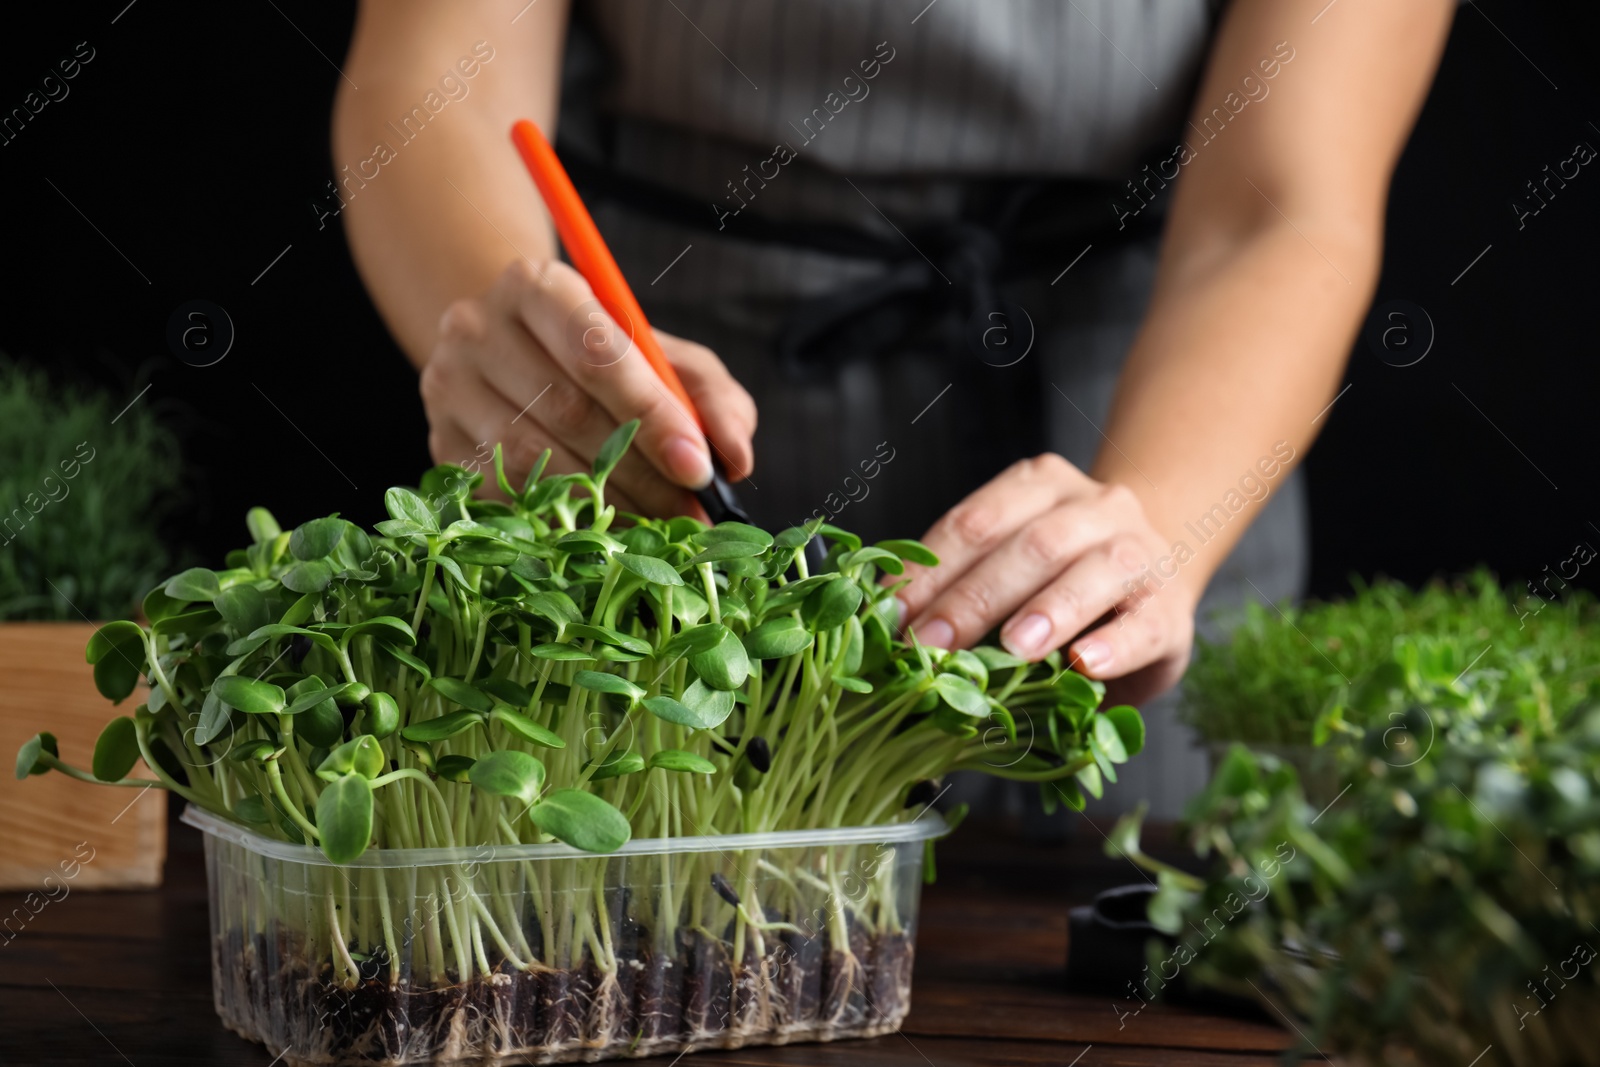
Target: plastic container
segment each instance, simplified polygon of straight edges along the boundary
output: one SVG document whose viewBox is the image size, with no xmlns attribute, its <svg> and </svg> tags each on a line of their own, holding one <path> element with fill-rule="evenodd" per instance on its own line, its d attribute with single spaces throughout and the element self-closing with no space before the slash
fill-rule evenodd
<svg viewBox="0 0 1600 1067">
<path fill-rule="evenodd" d="M 631 841 L 616 853 L 599 857 L 559 844 L 370 850 L 350 866 L 334 866 L 316 848 L 274 840 L 190 805 L 182 820 L 206 833 L 215 1010 L 229 1029 L 264 1044 L 287 1064 L 506 1064 L 590 1061 L 694 1050 L 874 1036 L 895 1030 L 908 1010 L 924 847 L 947 828 L 936 814 L 894 826 Z"/>
</svg>

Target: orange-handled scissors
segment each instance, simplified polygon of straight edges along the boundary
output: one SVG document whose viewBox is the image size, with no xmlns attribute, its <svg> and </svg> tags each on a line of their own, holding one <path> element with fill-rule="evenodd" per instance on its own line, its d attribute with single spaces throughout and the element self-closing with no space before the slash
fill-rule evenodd
<svg viewBox="0 0 1600 1067">
<path fill-rule="evenodd" d="M 628 333 L 631 341 L 686 413 L 704 434 L 705 424 L 672 364 L 668 361 L 632 291 L 552 146 L 532 122 L 523 118 L 512 126 L 511 136 L 552 217 L 560 239 L 574 267 L 587 280 L 604 311 Z M 714 456 L 712 482 L 695 494 L 713 522 L 749 520 L 728 484 L 722 464 Z"/>
</svg>

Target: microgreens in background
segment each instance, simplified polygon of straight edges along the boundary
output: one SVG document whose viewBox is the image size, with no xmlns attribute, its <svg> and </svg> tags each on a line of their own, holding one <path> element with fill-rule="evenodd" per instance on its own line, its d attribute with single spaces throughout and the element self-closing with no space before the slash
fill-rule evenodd
<svg viewBox="0 0 1600 1067">
<path fill-rule="evenodd" d="M 1296 1055 L 1333 1055 L 1355 1064 L 1536 1064 L 1600 1062 L 1592 1030 L 1600 987 L 1593 964 L 1600 941 L 1600 648 L 1600 611 L 1592 597 L 1575 592 L 1530 614 L 1482 570 L 1464 581 L 1411 590 L 1388 581 L 1359 589 L 1351 601 L 1255 615 L 1230 647 L 1212 646 L 1189 687 L 1195 721 L 1216 739 L 1238 736 L 1186 813 L 1186 837 L 1211 868 L 1203 880 L 1169 869 L 1137 852 L 1138 817 L 1125 818 L 1110 837 L 1161 877 L 1150 919 L 1175 936 L 1197 931 L 1190 979 L 1264 1002 L 1291 1017 L 1304 1042 Z M 1280 739 L 1304 745 L 1315 758 L 1270 751 Z"/>
<path fill-rule="evenodd" d="M 1457 579 L 1435 581 L 1415 590 L 1393 580 L 1359 581 L 1348 599 L 1280 607 L 1248 604 L 1241 624 L 1220 641 L 1201 641 L 1183 683 L 1183 718 L 1210 742 L 1291 745 L 1312 743 L 1315 726 L 1326 713 L 1349 701 L 1352 685 L 1401 654 L 1416 673 L 1420 656 L 1454 676 L 1469 667 L 1523 697 L 1543 702 L 1559 713 L 1586 699 L 1600 674 L 1600 661 L 1593 653 L 1592 634 L 1600 619 L 1600 602 L 1576 589 L 1557 601 L 1547 602 L 1505 590 L 1487 569 Z M 1414 640 L 1425 637 L 1426 650 Z"/>
<path fill-rule="evenodd" d="M 161 524 L 179 498 L 184 472 L 176 436 L 154 415 L 148 398 L 124 408 L 122 400 L 52 381 L 46 373 L 0 357 L 0 566 L 0 620 L 104 621 L 133 613 L 141 597 L 180 556 L 162 536 Z"/>
</svg>

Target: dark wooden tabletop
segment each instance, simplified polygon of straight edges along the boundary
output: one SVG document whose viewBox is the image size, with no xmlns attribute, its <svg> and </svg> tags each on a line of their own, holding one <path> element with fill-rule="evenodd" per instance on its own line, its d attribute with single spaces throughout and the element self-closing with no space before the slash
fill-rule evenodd
<svg viewBox="0 0 1600 1067">
<path fill-rule="evenodd" d="M 1110 886 L 1138 880 L 1129 864 L 1104 858 L 1094 826 L 1081 821 L 1074 840 L 1031 844 L 991 827 L 969 825 L 940 848 L 940 881 L 925 891 L 915 966 L 912 1010 L 902 1032 L 872 1040 L 695 1054 L 694 1061 L 711 1065 L 807 1065 L 878 1064 L 892 1067 L 1161 1065 L 1190 1063 L 1202 1067 L 1268 1067 L 1293 1038 L 1269 1019 L 1229 1016 L 1158 1004 L 1120 1021 L 1112 997 L 1074 994 L 1064 987 L 1069 908 Z M 269 1067 L 273 1056 L 221 1027 L 212 1008 L 205 879 L 199 834 L 185 825 L 173 824 L 165 888 L 155 892 L 74 892 L 47 905 L 9 942 L 0 937 L 0 1063 L 9 1067 L 97 1064 Z M 23 893 L 0 894 L 0 915 L 21 905 Z M 669 1057 L 633 1062 L 666 1067 Z"/>
</svg>

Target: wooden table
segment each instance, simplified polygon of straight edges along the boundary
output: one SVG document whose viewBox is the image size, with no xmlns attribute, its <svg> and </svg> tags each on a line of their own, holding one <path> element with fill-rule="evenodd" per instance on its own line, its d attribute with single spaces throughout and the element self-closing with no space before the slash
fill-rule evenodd
<svg viewBox="0 0 1600 1067">
<path fill-rule="evenodd" d="M 1156 1004 L 1121 1024 L 1110 997 L 1075 996 L 1063 988 L 1069 910 L 1101 889 L 1137 878 L 1129 864 L 1104 858 L 1095 828 L 1082 822 L 1075 841 L 1027 844 L 992 827 L 969 825 L 940 849 L 940 882 L 926 891 L 916 959 L 912 1010 L 902 1033 L 872 1040 L 695 1054 L 694 1062 L 716 1065 L 813 1065 L 880 1064 L 889 1067 L 1164 1065 L 1267 1067 L 1292 1038 L 1264 1017 L 1246 1020 Z M 269 1067 L 271 1054 L 222 1028 L 212 1009 L 205 878 L 198 832 L 174 823 L 165 888 L 153 892 L 72 893 L 43 907 L 10 942 L 0 933 L 0 1065 L 99 1064 Z M 23 906 L 23 893 L 0 894 L 0 916 Z M 668 1058 L 632 1062 L 667 1067 Z"/>
</svg>

